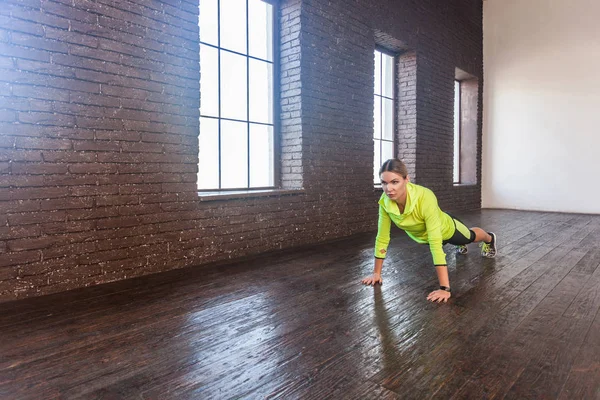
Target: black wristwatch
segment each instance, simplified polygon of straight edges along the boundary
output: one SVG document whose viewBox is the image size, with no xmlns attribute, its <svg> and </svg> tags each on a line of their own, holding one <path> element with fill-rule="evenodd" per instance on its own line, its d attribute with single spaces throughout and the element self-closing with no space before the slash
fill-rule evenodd
<svg viewBox="0 0 600 400">
<path fill-rule="evenodd" d="M 440 286 L 440 290 L 447 291 L 447 292 L 451 292 L 451 291 L 450 287 L 442 286 Z"/>
</svg>

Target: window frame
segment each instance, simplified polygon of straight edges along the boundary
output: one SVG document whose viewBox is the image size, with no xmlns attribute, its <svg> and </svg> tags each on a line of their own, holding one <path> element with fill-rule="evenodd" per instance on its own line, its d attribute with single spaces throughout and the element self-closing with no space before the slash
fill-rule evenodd
<svg viewBox="0 0 600 400">
<path fill-rule="evenodd" d="M 218 124 L 218 188 L 199 188 L 197 182 L 197 190 L 199 194 L 207 194 L 212 195 L 216 193 L 244 192 L 274 190 L 281 188 L 281 168 L 280 164 L 281 150 L 281 126 L 280 113 L 281 109 L 280 90 L 280 12 L 277 0 L 259 0 L 272 6 L 272 59 L 271 63 L 272 67 L 272 124 L 267 123 L 251 122 L 250 117 L 250 90 L 249 86 L 250 80 L 250 60 L 254 59 L 263 62 L 270 62 L 260 58 L 221 47 L 221 0 L 217 0 L 217 45 L 204 42 L 199 35 L 199 53 L 201 44 L 217 50 L 218 92 L 218 117 L 202 115 L 199 107 L 199 118 L 206 118 L 217 120 Z M 247 186 L 231 188 L 222 188 L 222 150 L 221 146 L 222 126 L 222 121 L 244 122 L 247 126 L 246 132 L 247 142 L 246 152 L 247 158 L 247 174 L 246 178 Z M 221 51 L 245 57 L 246 65 L 246 120 L 240 120 L 222 117 L 221 112 L 222 105 L 221 88 Z M 272 126 L 273 132 L 273 167 L 271 171 L 273 186 L 250 186 L 250 124 Z M 246 54 L 249 49 L 249 0 L 245 0 L 246 6 Z M 202 91 L 200 87 L 200 101 L 202 101 Z M 201 133 L 200 127 L 197 135 Z M 201 174 L 199 169 L 197 174 Z"/>
<path fill-rule="evenodd" d="M 398 125 L 398 89 L 397 85 L 398 63 L 398 53 L 390 50 L 376 44 L 374 51 L 374 53 L 377 51 L 392 58 L 392 97 L 383 96 L 382 94 L 376 95 L 378 94 L 373 93 L 373 97 L 377 96 L 382 98 L 391 99 L 393 103 L 392 106 L 392 157 L 397 157 L 398 151 L 398 133 L 397 129 Z M 380 165 L 376 168 L 380 168 L 384 160 L 382 158 L 382 141 L 390 142 L 390 140 L 382 139 L 383 119 L 383 107 L 380 108 L 380 120 L 381 122 L 379 139 L 372 137 L 372 141 L 380 141 L 379 153 Z M 374 180 L 373 183 L 375 188 L 381 188 L 381 182 Z M 383 66 L 381 62 L 379 75 L 381 83 L 383 80 L 382 72 Z M 373 171 L 376 172 L 374 163 L 375 159 L 373 159 Z M 381 90 L 383 86 L 381 86 L 380 93 L 384 92 Z M 376 157 L 374 153 L 372 157 Z"/>
<path fill-rule="evenodd" d="M 462 183 L 461 176 L 461 155 L 462 125 L 461 121 L 462 117 L 462 84 L 460 79 L 454 79 L 454 98 L 453 117 L 454 121 L 453 128 L 454 143 L 453 150 L 453 184 L 458 185 Z M 455 170 L 457 174 L 454 174 Z"/>
</svg>

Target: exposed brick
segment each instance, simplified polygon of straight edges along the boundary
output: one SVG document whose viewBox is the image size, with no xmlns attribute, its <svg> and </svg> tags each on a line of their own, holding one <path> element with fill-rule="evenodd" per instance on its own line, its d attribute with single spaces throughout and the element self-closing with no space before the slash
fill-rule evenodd
<svg viewBox="0 0 600 400">
<path fill-rule="evenodd" d="M 64 43 L 59 41 L 53 40 L 49 40 L 41 38 L 37 36 L 14 32 L 11 36 L 11 43 L 21 46 L 47 50 L 52 52 L 61 53 L 68 53 L 68 46 Z"/>
<path fill-rule="evenodd" d="M 0 237 L 4 240 L 16 239 L 32 237 L 36 237 L 40 236 L 41 232 L 39 226 L 33 225 L 26 225 L 24 226 L 0 226 Z"/>
<path fill-rule="evenodd" d="M 0 75 L 0 81 L 16 83 L 28 85 L 48 86 L 54 88 L 65 89 L 95 93 L 100 93 L 100 85 L 96 83 L 86 82 L 79 80 L 26 71 L 8 71 Z M 40 61 L 50 62 L 49 55 L 46 59 Z M 17 57 L 22 57 L 22 54 L 13 54 Z M 0 51 L 3 45 L 0 42 Z M 27 52 L 28 56 L 31 53 Z"/>
<path fill-rule="evenodd" d="M 59 210 L 74 209 L 89 208 L 93 207 L 94 203 L 93 198 L 78 197 L 80 198 L 53 199 L 41 200 L 40 205 L 42 210 Z"/>
<path fill-rule="evenodd" d="M 92 163 L 96 161 L 96 154 L 88 152 L 66 151 L 42 151 L 42 157 L 45 162 L 60 162 L 83 163 Z M 74 142 L 74 147 L 77 147 L 78 142 Z"/>
<path fill-rule="evenodd" d="M 57 139 L 37 138 L 19 137 L 15 139 L 15 147 L 19 149 L 29 149 L 52 150 L 67 150 L 73 148 L 72 141 L 67 139 Z"/>
<path fill-rule="evenodd" d="M 71 244 L 60 246 L 54 246 L 50 248 L 41 249 L 42 255 L 44 260 L 48 259 L 57 258 L 61 258 L 55 262 L 61 263 L 64 258 L 76 258 L 76 255 L 86 254 L 93 253 L 96 249 L 95 242 L 86 242 L 84 243 L 79 243 Z M 75 277 L 78 275 L 74 274 L 72 275 Z"/>
<path fill-rule="evenodd" d="M 5 97 L 0 97 L 0 103 L 4 103 L 7 105 L 5 107 L 7 111 L 9 110 L 29 112 L 41 111 L 42 112 L 51 112 L 53 111 L 51 102 L 47 101 L 31 99 L 26 99 L 14 97 L 7 98 Z M 18 116 L 18 113 L 14 114 Z M 7 122 L 3 122 L 4 124 Z"/>
<path fill-rule="evenodd" d="M 29 250 L 43 249 L 55 246 L 55 245 L 61 241 L 57 241 L 55 237 L 49 236 L 43 236 L 45 237 L 33 238 L 29 238 L 12 240 L 7 242 L 9 251 L 15 252 Z"/>
<path fill-rule="evenodd" d="M 97 185 L 95 186 L 75 186 L 70 189 L 70 195 L 75 197 L 82 196 L 97 196 L 110 195 L 119 193 L 120 188 L 116 185 Z M 98 178 L 92 177 L 93 180 Z"/>
<path fill-rule="evenodd" d="M 40 163 L 31 163 L 14 162 L 12 165 L 12 174 L 25 174 L 29 175 L 46 174 L 62 174 L 67 173 L 67 165 L 62 164 Z"/>
<path fill-rule="evenodd" d="M 42 13 L 40 7 L 41 9 L 41 1 L 40 5 L 36 5 L 33 9 L 25 7 L 16 6 L 12 6 L 7 7 L 11 12 L 11 16 L 21 20 L 31 21 L 40 24 L 57 27 L 65 29 L 68 29 L 69 25 L 68 19 Z"/>
<path fill-rule="evenodd" d="M 43 50 L 39 50 L 17 46 L 10 44 L 0 42 L 0 54 L 3 54 L 5 56 L 15 57 L 32 60 L 36 60 L 41 61 L 50 62 L 51 58 L 51 53 L 47 51 Z M 10 78 L 6 77 L 5 79 L 10 82 Z M 1 75 L 0 76 L 0 80 L 2 80 Z M 5 76 L 5 73 L 1 74 Z"/>
<path fill-rule="evenodd" d="M 79 221 L 59 222 L 40 224 L 39 228 L 43 234 L 48 235 L 60 234 L 74 232 L 85 232 L 94 230 L 96 227 L 96 220 L 81 220 Z"/>
<path fill-rule="evenodd" d="M 35 35 L 40 37 L 44 36 L 44 31 L 43 27 L 39 24 L 14 18 L 10 18 L 4 15 L 0 15 L 0 26 L 5 27 L 10 27 L 10 30 L 14 32 L 21 32 L 30 34 Z"/>
<path fill-rule="evenodd" d="M 42 161 L 42 154 L 38 151 L 28 150 L 24 150 L 2 149 L 0 147 L 0 161 Z"/>
<path fill-rule="evenodd" d="M 48 222 L 64 221 L 66 217 L 65 211 L 49 211 L 47 212 L 35 212 L 16 214 L 10 214 L 8 217 L 9 224 L 14 226 L 21 225 L 34 224 Z"/>
<path fill-rule="evenodd" d="M 68 188 L 60 187 L 43 187 L 41 188 L 36 187 L 32 188 L 22 188 L 7 190 L 0 190 L 0 200 L 28 200 L 35 199 L 58 198 L 67 196 L 69 192 Z"/>
<path fill-rule="evenodd" d="M 118 142 L 106 141 L 102 140 L 94 141 L 86 141 L 83 140 L 79 141 L 74 141 L 73 146 L 74 150 L 79 151 L 120 151 L 120 145 Z"/>
<path fill-rule="evenodd" d="M 163 153 L 163 145 L 158 143 L 130 142 L 121 142 L 121 148 L 123 152 L 128 152 L 149 153 Z"/>
<path fill-rule="evenodd" d="M 45 38 L 53 39 L 68 43 L 72 43 L 89 47 L 96 48 L 98 47 L 98 40 L 96 37 L 75 32 L 66 30 L 51 28 L 53 27 L 47 27 L 45 30 Z"/>
<path fill-rule="evenodd" d="M 105 118 L 94 118 L 80 117 L 76 117 L 75 122 L 78 127 L 90 128 L 95 129 L 108 129 L 119 130 L 123 129 L 124 121 L 115 119 Z"/>
<path fill-rule="evenodd" d="M 69 91 L 61 89 L 57 89 L 45 87 L 24 85 L 13 85 L 12 89 L 13 91 L 13 95 L 16 96 L 41 99 L 45 99 L 59 101 L 69 101 Z"/>
<path fill-rule="evenodd" d="M 18 266 L 40 260 L 41 258 L 41 253 L 38 251 L 23 251 L 25 252 L 7 253 L 3 254 L 0 258 L 0 267 L 14 266 L 18 265 Z"/>
<path fill-rule="evenodd" d="M 14 68 L 15 64 L 15 63 L 12 58 L 8 57 L 0 57 L 0 69 L 10 69 Z M 10 90 L 6 93 L 2 90 L 0 90 L 0 94 L 6 94 L 10 94 Z M 0 35 L 0 41 L 2 40 L 1 33 Z"/>
<path fill-rule="evenodd" d="M 40 210 L 40 200 L 16 200 L 14 201 L 8 201 L 0 202 L 0 213 L 23 212 L 32 211 L 36 211 Z"/>
<path fill-rule="evenodd" d="M 117 172 L 117 164 L 100 164 L 94 163 L 92 164 L 72 164 L 68 166 L 69 173 L 74 174 L 111 174 Z"/>
<path fill-rule="evenodd" d="M 0 135 L 0 148 L 10 148 L 14 147 L 14 137 L 6 136 L 2 135 L 1 137 Z"/>
<path fill-rule="evenodd" d="M 161 184 L 141 184 L 137 185 L 121 185 L 119 188 L 119 193 L 124 195 L 139 194 L 153 193 L 157 193 L 161 192 Z"/>
<path fill-rule="evenodd" d="M 73 221 L 93 219 L 101 219 L 110 217 L 114 217 L 118 215 L 118 207 L 99 207 L 91 209 L 69 210 L 66 213 L 68 221 Z"/>
<path fill-rule="evenodd" d="M 0 122 L 11 122 L 16 121 L 16 116 L 17 114 L 13 111 L 4 110 L 0 110 Z"/>
<path fill-rule="evenodd" d="M 99 94 L 88 93 L 80 92 L 70 92 L 70 102 L 77 104 L 93 105 L 98 106 L 116 107 L 120 107 L 121 103 L 120 99 L 116 97 Z"/>
<path fill-rule="evenodd" d="M 141 135 L 139 132 L 125 131 L 113 131 L 115 130 L 110 131 L 96 130 L 96 139 L 100 140 L 127 141 L 132 141 L 137 142 L 141 140 Z"/>
<path fill-rule="evenodd" d="M 199 91 L 197 1 L 168 0 L 150 2 L 102 0 L 23 0 L 6 2 L 0 15 L 0 204 L 0 234 L 11 232 L 14 237 L 0 237 L 0 282 L 1 301 L 62 290 L 252 254 L 339 237 L 375 228 L 377 192 L 372 187 L 373 53 L 376 43 L 398 53 L 398 155 L 405 159 L 414 180 L 434 189 L 443 208 L 478 208 L 480 203 L 480 184 L 461 189 L 452 186 L 452 84 L 455 66 L 482 78 L 482 1 L 466 0 L 440 6 L 436 2 L 409 0 L 375 2 L 334 0 L 311 2 L 292 0 L 280 3 L 280 102 L 280 183 L 283 188 L 304 190 L 293 194 L 200 202 L 195 182 L 198 165 L 198 119 Z M 478 111 L 477 134 L 481 139 L 481 107 Z"/>
<path fill-rule="evenodd" d="M 96 205 L 100 207 L 103 206 L 128 205 L 129 204 L 139 204 L 140 201 L 138 196 L 134 195 L 128 195 L 130 196 L 122 195 L 113 195 L 111 196 L 98 196 L 96 199 Z"/>
<path fill-rule="evenodd" d="M 93 24 L 97 23 L 97 17 L 95 14 L 87 12 L 63 5 L 56 2 L 50 1 L 44 1 L 42 4 L 42 10 L 47 13 L 56 15 L 61 16 L 67 18 L 71 20 L 75 20 Z"/>
</svg>

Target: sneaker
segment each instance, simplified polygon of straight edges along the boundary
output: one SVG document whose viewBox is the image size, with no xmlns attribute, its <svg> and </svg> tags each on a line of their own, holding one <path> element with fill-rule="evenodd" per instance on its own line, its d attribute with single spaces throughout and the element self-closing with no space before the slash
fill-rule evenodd
<svg viewBox="0 0 600 400">
<path fill-rule="evenodd" d="M 463 254 L 463 255 L 468 253 L 468 249 L 466 245 L 459 245 L 457 246 L 456 247 L 456 253 L 459 254 Z"/>
<path fill-rule="evenodd" d="M 497 244 L 496 235 L 491 232 L 487 232 L 491 235 L 492 239 L 491 243 L 489 243 L 481 242 L 480 247 L 481 245 L 481 255 L 484 257 L 489 258 L 493 258 L 496 256 L 497 252 Z"/>
</svg>

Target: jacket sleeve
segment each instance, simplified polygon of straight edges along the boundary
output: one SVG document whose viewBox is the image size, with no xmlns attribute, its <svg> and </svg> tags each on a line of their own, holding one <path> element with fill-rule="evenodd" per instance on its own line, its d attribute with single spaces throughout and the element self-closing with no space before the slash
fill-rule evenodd
<svg viewBox="0 0 600 400">
<path fill-rule="evenodd" d="M 440 219 L 440 214 L 437 199 L 433 192 L 429 191 L 424 194 L 422 202 L 422 213 L 425 221 L 429 246 L 432 256 L 434 265 L 437 266 L 447 265 L 446 260 L 446 255 L 443 250 L 442 229 L 442 223 Z"/>
<path fill-rule="evenodd" d="M 390 240 L 391 220 L 389 215 L 380 204 L 379 208 L 378 231 L 376 236 L 374 254 L 375 258 L 385 259 L 387 254 L 387 250 Z"/>
</svg>

